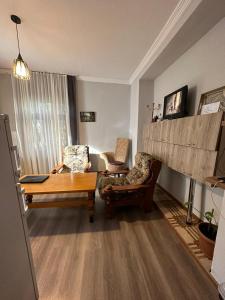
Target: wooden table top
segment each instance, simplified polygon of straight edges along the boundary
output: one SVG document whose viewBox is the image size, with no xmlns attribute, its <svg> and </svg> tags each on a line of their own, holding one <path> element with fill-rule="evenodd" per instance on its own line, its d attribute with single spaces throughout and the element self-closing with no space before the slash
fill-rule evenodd
<svg viewBox="0 0 225 300">
<path fill-rule="evenodd" d="M 217 184 L 216 185 L 216 187 L 217 187 L 221 188 L 225 190 L 225 182 L 219 182 L 219 181 L 218 177 L 214 176 L 213 177 L 209 177 L 205 178 L 205 181 L 213 185 Z"/>
<path fill-rule="evenodd" d="M 87 173 L 73 173 L 51 174 L 43 174 L 45 175 L 49 175 L 48 179 L 42 183 L 37 183 L 21 184 L 21 187 L 25 189 L 25 194 L 35 195 L 33 194 L 53 194 L 62 193 L 85 192 L 90 192 L 95 191 L 96 187 L 97 179 L 97 172 L 89 172 Z"/>
</svg>

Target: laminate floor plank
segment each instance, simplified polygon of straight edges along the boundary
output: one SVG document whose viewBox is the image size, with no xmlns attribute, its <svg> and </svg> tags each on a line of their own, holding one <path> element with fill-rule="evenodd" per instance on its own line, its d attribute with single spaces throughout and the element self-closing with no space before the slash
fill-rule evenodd
<svg viewBox="0 0 225 300">
<path fill-rule="evenodd" d="M 139 208 L 128 208 L 120 209 L 113 220 L 107 220 L 104 216 L 104 203 L 97 198 L 96 203 L 96 219 L 94 223 L 89 223 L 88 214 L 86 208 L 57 208 L 33 209 L 28 217 L 28 225 L 30 233 L 31 245 L 40 296 L 40 300 L 163 300 L 218 300 L 218 295 L 216 287 L 186 249 L 171 227 L 163 217 L 160 211 L 156 207 L 150 214 L 144 214 Z"/>
</svg>

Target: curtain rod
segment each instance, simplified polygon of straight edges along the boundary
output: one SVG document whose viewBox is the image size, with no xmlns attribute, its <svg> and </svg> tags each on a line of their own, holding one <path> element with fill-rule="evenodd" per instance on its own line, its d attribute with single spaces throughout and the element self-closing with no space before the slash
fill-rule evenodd
<svg viewBox="0 0 225 300">
<path fill-rule="evenodd" d="M 61 73 L 52 72 L 42 71 L 34 71 L 36 70 L 32 71 L 33 72 L 41 73 L 54 74 L 59 75 L 72 76 L 78 76 L 76 75 L 67 74 Z"/>
<path fill-rule="evenodd" d="M 42 71 L 38 71 L 34 70 L 33 72 L 31 69 L 31 72 L 43 73 L 52 74 L 60 75 L 69 76 L 73 76 L 77 77 L 79 75 L 75 75 L 60 73 L 52 72 Z M 11 69 L 5 68 L 0 68 L 0 75 L 2 70 L 3 72 L 8 73 L 12 74 L 10 73 L 12 72 Z"/>
</svg>

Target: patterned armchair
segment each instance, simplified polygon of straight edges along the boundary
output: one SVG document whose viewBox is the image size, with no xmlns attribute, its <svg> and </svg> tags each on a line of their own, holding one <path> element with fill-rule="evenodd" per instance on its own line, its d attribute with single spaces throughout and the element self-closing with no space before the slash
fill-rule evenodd
<svg viewBox="0 0 225 300">
<path fill-rule="evenodd" d="M 155 159 L 150 155 L 143 152 L 138 152 L 135 157 L 135 165 L 129 172 L 126 177 L 115 178 L 113 177 L 100 177 L 98 187 L 101 198 L 105 201 L 107 213 L 111 217 L 114 209 L 119 206 L 136 205 L 141 207 L 147 212 L 151 210 L 155 185 L 161 168 L 161 162 Z"/>
<path fill-rule="evenodd" d="M 89 147 L 84 145 L 73 145 L 65 147 L 63 155 L 63 162 L 56 166 L 56 167 L 50 172 L 54 174 L 57 173 L 66 173 L 87 172 L 89 169 L 91 165 L 89 159 Z"/>
<path fill-rule="evenodd" d="M 117 140 L 115 152 L 105 152 L 100 154 L 100 156 L 105 162 L 106 170 L 110 171 L 111 172 L 115 172 L 126 169 L 127 167 L 127 163 L 129 148 L 129 139 L 123 138 L 118 138 Z"/>
</svg>

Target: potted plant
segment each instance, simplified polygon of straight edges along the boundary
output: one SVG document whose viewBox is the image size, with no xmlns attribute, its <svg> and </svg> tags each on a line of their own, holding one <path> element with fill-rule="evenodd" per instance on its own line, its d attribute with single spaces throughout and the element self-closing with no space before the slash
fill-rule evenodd
<svg viewBox="0 0 225 300">
<path fill-rule="evenodd" d="M 212 259 L 214 250 L 216 237 L 217 233 L 218 226 L 216 221 L 214 217 L 214 209 L 213 209 L 210 211 L 205 212 L 204 217 L 208 222 L 201 222 L 198 226 L 199 240 L 199 244 L 200 248 L 205 254 L 209 259 Z M 214 218 L 216 224 L 213 224 L 212 222 Z"/>
</svg>

